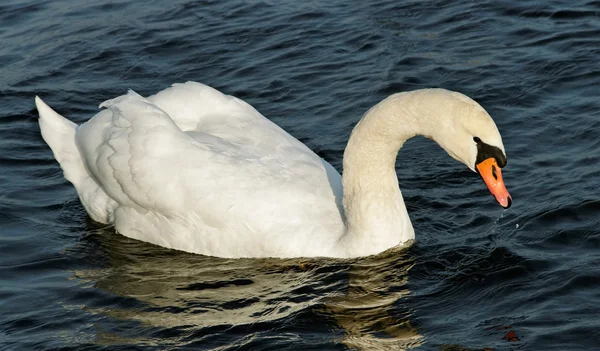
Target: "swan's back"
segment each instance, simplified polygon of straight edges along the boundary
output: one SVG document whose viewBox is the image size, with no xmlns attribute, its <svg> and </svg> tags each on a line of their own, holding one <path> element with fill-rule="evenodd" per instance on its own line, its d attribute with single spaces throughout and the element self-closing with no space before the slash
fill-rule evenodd
<svg viewBox="0 0 600 351">
<path fill-rule="evenodd" d="M 101 104 L 106 108 L 89 121 L 78 127 L 75 137 L 78 150 L 86 169 L 98 189 L 117 204 L 109 216 L 118 231 L 124 235 L 163 246 L 191 252 L 227 257 L 262 256 L 304 256 L 327 255 L 345 229 L 340 211 L 341 187 L 340 175 L 304 145 L 264 117 L 248 104 L 201 84 L 190 82 L 174 86 L 146 99 L 132 92 Z"/>
<path fill-rule="evenodd" d="M 250 105 L 240 99 L 224 94 L 213 88 L 196 82 L 188 82 L 183 84 L 175 84 L 171 87 L 149 97 L 148 100 L 167 113 L 180 129 L 186 132 L 202 132 L 219 138 L 237 145 L 244 145 L 244 148 L 257 148 L 256 152 L 261 154 L 284 151 L 285 147 L 293 147 L 293 157 L 307 156 L 310 160 L 314 160 L 314 153 L 303 144 L 266 118 Z"/>
</svg>

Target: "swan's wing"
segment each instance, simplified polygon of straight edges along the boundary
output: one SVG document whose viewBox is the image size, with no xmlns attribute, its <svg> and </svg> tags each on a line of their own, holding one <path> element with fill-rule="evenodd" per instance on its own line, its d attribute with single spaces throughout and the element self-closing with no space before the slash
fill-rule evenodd
<svg viewBox="0 0 600 351">
<path fill-rule="evenodd" d="M 339 214 L 326 172 L 320 158 L 295 139 L 281 143 L 276 150 L 265 150 L 237 143 L 203 132 L 183 132 L 167 113 L 149 101 L 131 92 L 100 105 L 109 108 L 78 128 L 76 140 L 87 167 L 94 178 L 107 194 L 121 205 L 134 209 L 140 213 L 153 212 L 166 217 L 193 215 L 202 223 L 216 228 L 240 225 L 251 226 L 255 230 L 268 232 L 271 227 L 281 226 L 282 231 L 291 223 L 306 223 L 325 216 L 332 217 Z M 265 133 L 273 133 L 266 128 Z"/>
<path fill-rule="evenodd" d="M 197 82 L 187 82 L 183 84 L 175 84 L 171 87 L 149 97 L 148 100 L 167 113 L 182 130 L 188 132 L 200 132 L 212 135 L 238 145 L 244 145 L 245 149 L 254 148 L 257 153 L 267 153 L 278 152 L 282 146 L 292 145 L 312 154 L 314 153 L 303 144 L 266 118 L 250 105 L 242 100 L 232 96 L 226 95 L 213 88 Z"/>
<path fill-rule="evenodd" d="M 226 95 L 215 89 L 201 83 L 189 81 L 181 84 L 175 84 L 171 87 L 163 90 L 152 96 L 148 97 L 148 100 L 166 112 L 177 125 L 184 131 L 204 131 L 210 134 L 221 133 L 229 133 L 232 129 L 237 130 L 253 120 L 265 118 L 250 105 L 239 99 L 232 96 Z"/>
<path fill-rule="evenodd" d="M 187 148 L 191 141 L 178 136 L 186 137 L 173 122 L 160 110 L 132 91 L 128 94 L 103 103 L 100 107 L 109 107 L 90 120 L 78 127 L 76 135 L 77 146 L 90 173 L 107 194 L 121 205 L 131 207 L 141 212 L 151 209 L 159 209 L 161 202 L 156 201 L 158 196 L 165 195 L 164 190 L 169 188 L 170 182 L 159 183 L 160 175 L 164 175 L 171 162 L 168 158 L 175 150 Z M 164 158 L 166 162 L 162 165 L 158 165 Z"/>
<path fill-rule="evenodd" d="M 306 155 L 309 159 L 319 160 L 325 168 L 329 181 L 329 185 L 335 196 L 339 212 L 343 215 L 342 200 L 342 188 L 341 175 L 326 161 L 317 156 L 314 152 L 284 130 L 266 118 L 250 105 L 244 101 L 230 95 L 226 95 L 211 87 L 197 82 L 188 81 L 182 84 L 176 84 L 148 98 L 153 103 L 167 113 L 182 130 L 199 137 L 208 134 L 229 142 L 235 145 L 242 146 L 246 152 L 257 155 L 279 155 L 279 160 L 294 162 L 301 155 Z M 286 163 L 285 167 L 294 167 Z"/>
</svg>

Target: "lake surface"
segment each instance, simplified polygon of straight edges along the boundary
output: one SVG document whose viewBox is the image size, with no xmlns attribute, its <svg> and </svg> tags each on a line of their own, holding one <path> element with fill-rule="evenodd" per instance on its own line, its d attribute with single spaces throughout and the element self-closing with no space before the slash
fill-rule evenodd
<svg viewBox="0 0 600 351">
<path fill-rule="evenodd" d="M 541 350 L 600 350 L 600 1 L 288 1 L 4 1 L 0 5 L 0 349 L 5 350 Z M 62 114 L 80 124 L 97 112 L 99 103 L 133 89 L 146 96 L 178 82 L 197 80 L 244 99 L 341 170 L 342 153 L 350 130 L 368 108 L 392 93 L 429 87 L 458 90 L 474 98 L 493 116 L 502 134 L 509 162 L 502 174 L 515 202 L 505 211 L 494 200 L 478 176 L 449 157 L 434 142 L 420 137 L 409 141 L 398 155 L 397 174 L 418 239 L 411 248 L 364 259 L 227 260 L 173 251 L 129 239 L 91 221 L 41 137 L 33 98 L 37 94 Z"/>
</svg>

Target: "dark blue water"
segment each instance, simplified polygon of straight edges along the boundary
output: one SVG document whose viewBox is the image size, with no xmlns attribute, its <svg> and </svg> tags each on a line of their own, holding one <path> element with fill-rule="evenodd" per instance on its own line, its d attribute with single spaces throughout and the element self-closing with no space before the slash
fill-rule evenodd
<svg viewBox="0 0 600 351">
<path fill-rule="evenodd" d="M 35 1 L 3 0 L 0 11 L 0 350 L 395 350 L 600 350 L 600 18 L 600 1 L 289 1 Z M 226 260 L 171 251 L 122 237 L 90 220 L 40 135 L 33 99 L 37 93 L 62 114 L 79 123 L 96 113 L 98 104 L 131 88 L 145 96 L 186 79 L 200 81 L 244 99 L 340 169 L 345 142 L 354 124 L 368 108 L 391 93 L 427 87 L 441 87 L 460 91 L 479 101 L 495 119 L 504 139 L 509 163 L 502 173 L 515 202 L 507 212 L 497 205 L 477 175 L 448 157 L 436 144 L 422 138 L 409 141 L 399 155 L 397 171 L 418 239 L 409 250 L 358 260 Z"/>
</svg>

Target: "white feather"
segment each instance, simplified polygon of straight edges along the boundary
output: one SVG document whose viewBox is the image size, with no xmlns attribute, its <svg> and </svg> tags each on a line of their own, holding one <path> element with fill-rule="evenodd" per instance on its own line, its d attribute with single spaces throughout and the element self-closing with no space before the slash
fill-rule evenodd
<svg viewBox="0 0 600 351">
<path fill-rule="evenodd" d="M 332 166 L 246 103 L 200 83 L 190 82 L 176 85 L 146 99 L 132 91 L 101 104 L 102 111 L 79 127 L 59 115 L 36 97 L 42 134 L 61 166 L 67 179 L 74 184 L 85 208 L 94 220 L 104 223 L 114 223 L 116 230 L 123 235 L 166 247 L 195 253 L 225 257 L 361 256 L 379 252 L 412 239 L 414 235 L 393 169 L 396 153 L 406 139 L 418 133 L 427 133 L 431 123 L 418 126 L 407 104 L 423 95 L 400 94 L 386 100 L 368 112 L 354 131 L 345 154 L 344 166 L 348 173 L 343 182 L 348 194 L 342 194 L 342 177 Z M 464 163 L 473 159 L 472 147 L 439 136 L 438 141 Z M 459 104 L 462 99 L 452 99 L 450 93 L 440 93 L 442 101 Z M 485 128 L 495 128 L 495 124 L 477 120 Z M 423 116 L 428 109 L 416 107 Z M 495 138 L 494 130 L 486 132 Z M 501 140 L 491 140 L 501 146 Z"/>
</svg>

